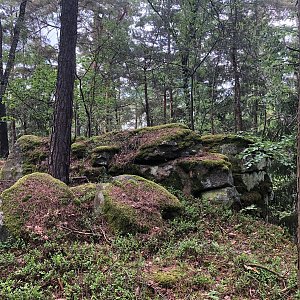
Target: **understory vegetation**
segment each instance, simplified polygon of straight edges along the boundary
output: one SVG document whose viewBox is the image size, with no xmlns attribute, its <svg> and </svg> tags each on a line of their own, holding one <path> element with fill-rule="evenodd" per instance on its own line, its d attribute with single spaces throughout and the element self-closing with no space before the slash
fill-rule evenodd
<svg viewBox="0 0 300 300">
<path fill-rule="evenodd" d="M 184 208 L 181 215 L 168 223 L 162 228 L 146 234 L 111 236 L 103 219 L 103 233 L 95 237 L 86 232 L 70 232 L 70 239 L 41 240 L 10 240 L 0 243 L 0 299 L 7 299 L 155 299 L 298 299 L 296 293 L 296 250 L 291 238 L 282 228 L 265 223 L 241 212 L 237 213 L 222 206 L 214 206 L 199 199 L 183 197 L 181 193 L 175 192 L 182 202 Z"/>
</svg>

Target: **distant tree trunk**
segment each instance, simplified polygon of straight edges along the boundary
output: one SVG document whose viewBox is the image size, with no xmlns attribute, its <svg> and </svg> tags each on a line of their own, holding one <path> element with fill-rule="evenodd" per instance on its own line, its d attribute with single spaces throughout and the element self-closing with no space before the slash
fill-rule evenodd
<svg viewBox="0 0 300 300">
<path fill-rule="evenodd" d="M 170 111 L 170 119 L 172 123 L 174 120 L 174 110 L 173 106 L 174 108 L 173 92 L 172 88 L 169 88 L 169 95 Z"/>
<path fill-rule="evenodd" d="M 147 74 L 147 69 L 145 65 L 144 70 L 144 92 L 145 104 L 146 120 L 147 126 L 151 126 L 150 108 L 149 105 L 148 87 Z"/>
<path fill-rule="evenodd" d="M 236 0 L 234 0 L 232 4 L 233 6 L 233 15 L 232 42 L 231 56 L 232 64 L 234 79 L 234 109 L 235 127 L 235 131 L 243 131 L 242 124 L 241 98 L 240 74 L 238 64 L 237 40 L 238 36 L 237 37 L 238 9 Z"/>
<path fill-rule="evenodd" d="M 19 40 L 21 30 L 24 23 L 27 0 L 23 0 L 20 5 L 19 11 L 19 15 L 13 30 L 13 34 L 7 61 L 6 64 L 5 71 L 3 64 L 3 51 L 2 53 L 3 45 L 3 28 L 0 20 L 0 157 L 7 157 L 9 153 L 8 130 L 7 121 L 5 120 L 6 116 L 6 107 L 4 102 L 3 104 L 3 98 L 7 88 L 9 78 L 15 62 L 15 55 L 17 47 Z"/>
<path fill-rule="evenodd" d="M 195 131 L 194 116 L 194 75 L 192 75 L 191 78 L 191 84 L 190 101 L 190 126 L 191 130 Z"/>
<path fill-rule="evenodd" d="M 163 101 L 163 121 L 165 125 L 167 122 L 167 90 L 168 89 L 164 88 Z"/>
<path fill-rule="evenodd" d="M 181 67 L 183 79 L 183 91 L 185 107 L 185 120 L 187 123 L 190 128 L 191 126 L 191 114 L 190 116 L 191 111 L 191 107 L 190 102 L 191 98 L 190 94 L 189 87 L 190 74 L 188 65 L 189 57 L 188 50 L 185 50 L 183 54 L 182 53 L 181 61 L 182 67 Z"/>
<path fill-rule="evenodd" d="M 87 117 L 87 137 L 91 137 L 92 126 L 91 123 L 91 116 L 90 111 L 86 103 L 86 102 L 83 90 L 82 83 L 82 78 L 76 75 L 77 78 L 79 82 L 79 86 L 80 94 L 84 107 L 85 112 Z M 76 122 L 76 119 L 75 120 Z"/>
<path fill-rule="evenodd" d="M 297 222 L 298 220 L 297 229 L 297 247 L 298 256 L 297 277 L 297 281 L 298 291 L 300 291 L 300 66 L 299 64 L 298 71 L 298 103 L 297 124 Z M 297 4 L 298 29 L 298 46 L 300 49 L 300 1 L 298 1 Z M 299 55 L 299 63 L 300 61 L 300 53 Z"/>
<path fill-rule="evenodd" d="M 216 76 L 217 70 L 216 72 L 217 66 L 216 64 L 214 71 L 214 74 L 212 79 L 211 92 L 211 97 L 210 114 L 211 132 L 211 134 L 215 134 L 215 124 L 214 126 L 215 110 L 214 112 L 215 108 L 214 106 L 215 98 L 215 94 L 216 80 Z"/>
<path fill-rule="evenodd" d="M 51 175 L 66 183 L 69 183 L 70 152 L 71 144 L 72 109 L 73 105 L 73 95 L 76 66 L 76 53 L 77 31 L 78 0 L 61 0 L 61 25 L 59 51 L 58 62 L 58 69 L 54 118 L 50 146 L 49 169 Z"/>
</svg>

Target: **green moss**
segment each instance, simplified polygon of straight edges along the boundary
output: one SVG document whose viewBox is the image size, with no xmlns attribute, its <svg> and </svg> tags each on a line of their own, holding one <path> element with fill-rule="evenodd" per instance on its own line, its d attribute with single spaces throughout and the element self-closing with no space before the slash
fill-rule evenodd
<svg viewBox="0 0 300 300">
<path fill-rule="evenodd" d="M 169 218 L 175 215 L 181 208 L 181 204 L 177 198 L 162 187 L 150 181 L 135 175 L 122 175 L 115 178 L 112 182 L 103 192 L 104 197 L 103 212 L 114 231 L 125 233 L 147 232 L 152 228 L 162 226 L 163 218 Z M 144 196 L 146 193 L 147 197 Z"/>
<path fill-rule="evenodd" d="M 154 182 L 139 176 L 135 175 L 121 175 L 121 177 L 128 176 L 128 182 L 130 182 L 137 186 L 144 184 L 147 189 L 147 187 L 150 189 L 155 191 L 160 195 L 164 195 L 163 200 L 162 202 L 162 197 L 158 197 L 156 200 L 159 205 L 161 211 L 167 211 L 176 213 L 181 210 L 182 207 L 180 202 L 177 197 L 172 194 L 168 191 L 162 186 Z M 113 182 L 119 186 L 122 186 L 122 181 L 117 180 Z"/>
<path fill-rule="evenodd" d="M 218 134 L 216 135 L 211 135 L 201 136 L 201 141 L 202 145 L 210 150 L 208 151 L 215 152 L 220 152 L 228 154 L 231 154 L 232 150 L 234 153 L 235 151 L 239 152 L 254 142 L 248 139 L 237 135 L 231 134 Z"/>
<path fill-rule="evenodd" d="M 74 142 L 84 142 L 88 141 L 88 138 L 84 136 L 78 136 L 77 138 L 76 136 L 76 141 Z"/>
<path fill-rule="evenodd" d="M 90 144 L 94 147 L 95 145 L 98 146 L 108 146 L 114 143 L 112 142 L 113 138 L 120 134 L 120 132 L 114 131 L 113 132 L 109 132 L 105 134 L 103 134 L 99 136 L 94 136 L 89 139 L 88 142 Z"/>
<path fill-rule="evenodd" d="M 154 281 L 162 287 L 167 288 L 171 288 L 176 285 L 180 283 L 180 281 L 184 278 L 186 274 L 181 270 L 177 268 L 176 269 L 168 271 L 158 271 L 153 274 L 153 281 Z"/>
<path fill-rule="evenodd" d="M 204 275 L 200 274 L 196 274 L 198 275 L 193 276 L 192 280 L 192 284 L 198 288 L 202 288 L 206 289 L 210 287 L 210 285 L 214 284 L 214 280 L 209 276 Z"/>
<path fill-rule="evenodd" d="M 121 234 L 141 232 L 146 232 L 149 228 L 145 227 L 139 225 L 137 218 L 137 214 L 135 210 L 129 206 L 124 204 L 119 203 L 111 198 L 109 191 L 104 191 L 104 195 L 105 199 L 102 209 L 105 216 L 113 231 L 121 233 Z"/>
<path fill-rule="evenodd" d="M 138 175 L 142 175 L 140 170 L 140 166 L 136 164 L 132 163 L 124 165 L 116 164 L 111 164 L 109 168 L 108 172 L 110 175 L 127 174 Z"/>
<path fill-rule="evenodd" d="M 41 137 L 33 135 L 24 135 L 17 140 L 17 142 L 23 152 L 26 151 L 28 151 L 36 148 L 37 147 L 42 146 L 44 143 L 44 139 Z"/>
<path fill-rule="evenodd" d="M 210 169 L 220 168 L 220 167 L 224 170 L 229 170 L 231 166 L 231 163 L 225 160 L 203 160 L 203 165 Z"/>
<path fill-rule="evenodd" d="M 79 175 L 82 176 L 86 176 L 90 182 L 100 182 L 102 179 L 107 177 L 106 167 L 93 167 L 85 166 L 79 171 Z"/>
<path fill-rule="evenodd" d="M 189 128 L 185 125 L 180 123 L 169 123 L 171 124 L 166 124 L 149 127 L 146 127 L 134 130 L 135 133 L 142 133 L 152 131 L 156 131 L 161 129 L 178 128 L 187 129 Z"/>
<path fill-rule="evenodd" d="M 174 148 L 177 148 L 177 153 L 184 150 L 194 146 L 200 143 L 200 136 L 194 132 L 188 129 L 183 128 L 179 127 L 177 132 L 170 132 L 169 136 L 164 135 L 155 139 L 154 141 L 149 144 L 142 145 L 139 149 L 139 151 L 136 156 L 136 160 L 142 160 L 146 158 L 148 159 L 157 156 L 157 148 L 162 147 L 169 143 L 174 143 Z"/>
<path fill-rule="evenodd" d="M 91 183 L 88 183 L 74 187 L 70 187 L 71 191 L 74 195 L 74 202 L 76 205 L 80 205 L 83 203 L 90 202 L 94 200 L 96 193 L 96 184 Z"/>
<path fill-rule="evenodd" d="M 26 231 L 25 224 L 33 215 L 39 213 L 39 207 L 44 200 L 45 202 L 44 207 L 47 207 L 47 203 L 51 197 L 58 197 L 63 203 L 67 198 L 69 203 L 73 196 L 67 185 L 47 174 L 43 173 L 32 173 L 34 174 L 27 175 L 18 180 L 12 187 L 2 192 L 1 197 L 2 201 L 1 210 L 3 211 L 4 219 L 4 224 L 13 236 L 19 237 L 23 231 Z M 51 191 L 48 196 L 48 189 L 51 189 Z M 41 216 L 42 219 L 45 216 Z M 38 203 L 36 207 L 34 206 Z"/>
<path fill-rule="evenodd" d="M 40 137 L 32 135 L 24 135 L 17 140 L 17 144 L 21 150 L 21 154 L 22 174 L 25 175 L 35 172 L 40 171 L 46 171 L 46 165 L 41 163 L 46 160 L 48 156 L 48 149 L 47 151 L 48 143 L 48 138 Z M 11 175 L 14 177 L 14 174 Z"/>
<path fill-rule="evenodd" d="M 77 141 L 71 145 L 71 151 L 72 155 L 80 159 L 85 157 L 87 153 L 87 146 L 85 141 Z"/>
<path fill-rule="evenodd" d="M 203 157 L 197 158 L 199 157 L 190 157 L 186 159 L 179 160 L 177 163 L 185 172 L 188 172 L 200 166 L 202 166 L 209 170 L 218 169 L 227 170 L 231 169 L 231 164 L 226 156 L 221 154 L 213 154 L 214 155 L 213 157 L 209 156 L 207 156 L 207 158 Z"/>
<path fill-rule="evenodd" d="M 99 146 L 93 149 L 91 154 L 90 157 L 90 161 L 92 166 L 95 167 L 103 166 L 103 165 L 107 167 L 112 158 L 115 154 L 119 152 L 120 148 L 117 146 L 114 145 L 110 146 Z"/>
<path fill-rule="evenodd" d="M 205 144 L 211 144 L 230 143 L 236 143 L 244 145 L 249 145 L 247 144 L 252 143 L 254 142 L 250 139 L 236 135 L 232 134 L 217 134 L 215 135 L 207 135 L 201 136 L 201 142 L 203 142 Z"/>
</svg>

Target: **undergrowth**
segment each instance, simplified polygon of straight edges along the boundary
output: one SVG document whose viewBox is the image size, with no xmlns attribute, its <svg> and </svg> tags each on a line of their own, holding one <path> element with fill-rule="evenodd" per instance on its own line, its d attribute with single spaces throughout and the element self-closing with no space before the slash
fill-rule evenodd
<svg viewBox="0 0 300 300">
<path fill-rule="evenodd" d="M 215 207 L 198 199 L 184 197 L 177 192 L 184 208 L 182 214 L 157 231 L 146 234 L 120 236 L 107 240 L 103 239 L 51 241 L 46 241 L 37 243 L 19 240 L 9 240 L 0 244 L 0 299 L 143 299 L 224 299 L 228 300 L 241 299 L 299 299 L 295 293 L 296 273 L 296 250 L 289 238 L 281 228 L 256 220 L 249 216 L 233 212 L 220 206 Z"/>
</svg>

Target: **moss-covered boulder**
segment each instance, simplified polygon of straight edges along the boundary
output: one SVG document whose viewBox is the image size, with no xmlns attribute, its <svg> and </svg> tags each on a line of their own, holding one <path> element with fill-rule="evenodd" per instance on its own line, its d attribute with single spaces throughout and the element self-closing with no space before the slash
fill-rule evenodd
<svg viewBox="0 0 300 300">
<path fill-rule="evenodd" d="M 99 187 L 95 184 L 91 183 L 80 185 L 73 187 L 69 187 L 62 182 L 45 173 L 34 173 L 25 176 L 18 180 L 14 185 L 2 192 L 1 197 L 2 202 L 0 209 L 3 213 L 2 225 L 0 219 L 0 232 L 6 233 L 5 228 L 13 237 L 29 237 L 33 236 L 45 239 L 52 239 L 69 236 L 82 238 L 82 233 L 89 232 L 83 237 L 93 236 L 102 233 L 102 224 L 99 220 L 99 214 L 95 211 L 98 207 L 95 202 L 95 198 Z"/>
<path fill-rule="evenodd" d="M 3 223 L 4 225 L 12 235 L 18 237 L 24 234 L 33 233 L 48 238 L 48 229 L 55 227 L 61 223 L 66 221 L 69 214 L 72 213 L 71 204 L 73 200 L 73 195 L 67 185 L 47 174 L 43 173 L 32 173 L 34 174 L 27 175 L 18 180 L 12 187 L 2 192 L 1 197 L 2 201 L 1 208 L 3 212 Z"/>
<path fill-rule="evenodd" d="M 227 157 L 223 155 L 219 154 L 202 153 L 201 155 L 184 158 L 180 159 L 176 162 L 177 168 L 181 169 L 180 175 L 184 173 L 183 180 L 185 179 L 189 184 L 184 186 L 187 194 L 192 194 L 197 196 L 204 191 L 214 189 L 225 187 L 229 187 L 233 186 L 233 179 L 231 171 L 231 165 L 228 161 Z"/>
<path fill-rule="evenodd" d="M 78 159 L 80 159 L 84 158 L 87 154 L 87 147 L 86 140 L 82 139 L 78 140 L 71 145 L 71 152 L 72 156 Z"/>
<path fill-rule="evenodd" d="M 102 192 L 104 197 L 104 201 L 102 205 L 102 210 L 105 217 L 113 230 L 124 234 L 129 233 L 141 232 L 148 233 L 151 229 L 163 226 L 163 220 L 174 217 L 181 210 L 181 205 L 178 199 L 161 186 L 155 183 L 138 176 L 130 175 L 122 175 L 114 178 L 111 184 L 107 185 Z"/>
<path fill-rule="evenodd" d="M 200 141 L 200 136 L 194 132 L 182 126 L 172 127 L 162 127 L 163 133 L 157 134 L 162 129 L 158 127 L 147 131 L 142 134 L 143 138 L 145 139 L 145 143 L 141 145 L 133 161 L 138 164 L 148 164 L 152 165 L 161 163 L 175 159 L 179 157 L 187 156 L 196 154 L 202 147 Z"/>
<path fill-rule="evenodd" d="M 46 172 L 48 164 L 47 160 L 49 152 L 49 139 L 44 137 L 40 137 L 32 135 L 24 135 L 18 139 L 15 145 L 1 171 L 1 179 L 10 180 L 16 180 L 20 178 L 25 175 L 30 174 L 34 172 Z"/>
</svg>

